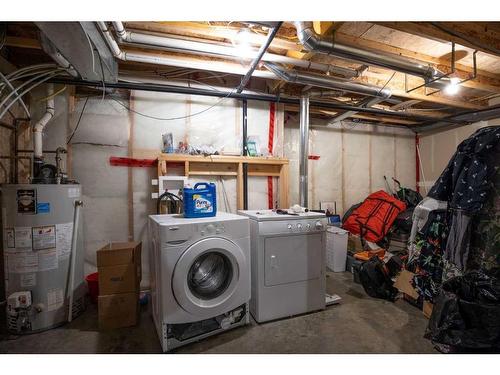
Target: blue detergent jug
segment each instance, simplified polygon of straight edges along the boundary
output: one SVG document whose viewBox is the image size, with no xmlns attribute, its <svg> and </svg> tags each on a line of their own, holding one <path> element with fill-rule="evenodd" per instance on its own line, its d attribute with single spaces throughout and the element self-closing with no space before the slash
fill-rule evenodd
<svg viewBox="0 0 500 375">
<path fill-rule="evenodd" d="M 188 218 L 211 217 L 216 216 L 217 209 L 216 204 L 216 187 L 214 183 L 196 183 L 194 188 L 183 188 L 184 217 Z"/>
</svg>

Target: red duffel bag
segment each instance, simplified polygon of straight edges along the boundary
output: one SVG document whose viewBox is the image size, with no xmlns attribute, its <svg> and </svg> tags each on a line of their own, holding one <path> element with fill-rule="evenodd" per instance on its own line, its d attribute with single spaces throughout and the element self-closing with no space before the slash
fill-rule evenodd
<svg viewBox="0 0 500 375">
<path fill-rule="evenodd" d="M 343 224 L 343 228 L 354 234 L 358 234 L 367 241 L 376 242 L 382 240 L 392 225 L 398 214 L 406 209 L 406 204 L 390 195 L 384 191 L 381 190 L 369 195 L 358 208 L 356 208 Z"/>
</svg>

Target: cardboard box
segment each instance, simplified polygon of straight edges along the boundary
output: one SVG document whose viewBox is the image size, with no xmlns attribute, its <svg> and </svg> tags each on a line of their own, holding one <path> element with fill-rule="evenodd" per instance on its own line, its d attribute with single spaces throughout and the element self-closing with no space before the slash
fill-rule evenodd
<svg viewBox="0 0 500 375">
<path fill-rule="evenodd" d="M 428 320 L 431 317 L 434 305 L 430 302 L 428 301 L 424 301 L 423 303 L 422 310 L 424 315 Z"/>
<path fill-rule="evenodd" d="M 411 272 L 406 270 L 403 270 L 396 278 L 395 282 L 394 283 L 394 287 L 398 289 L 401 292 L 407 295 L 413 299 L 417 300 L 419 296 L 418 292 L 415 290 L 411 283 L 411 281 L 414 275 L 415 274 Z"/>
<path fill-rule="evenodd" d="M 133 326 L 137 324 L 139 315 L 139 292 L 134 292 L 132 293 L 126 293 L 98 296 L 98 311 L 99 329 L 110 329 Z"/>
<path fill-rule="evenodd" d="M 349 252 L 354 253 L 361 252 L 365 250 L 364 248 L 363 241 L 360 236 L 349 233 L 347 248 Z"/>
<path fill-rule="evenodd" d="M 125 242 L 123 243 L 110 243 L 97 251 L 97 263 L 99 278 L 99 291 L 100 295 L 108 295 L 122 293 L 138 292 L 142 275 L 141 266 L 141 242 Z"/>
</svg>

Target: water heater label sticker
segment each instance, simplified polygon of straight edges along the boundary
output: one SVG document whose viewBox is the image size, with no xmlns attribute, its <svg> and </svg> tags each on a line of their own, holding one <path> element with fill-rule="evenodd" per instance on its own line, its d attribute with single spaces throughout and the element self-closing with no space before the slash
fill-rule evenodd
<svg viewBox="0 0 500 375">
<path fill-rule="evenodd" d="M 30 250 L 31 250 L 32 246 L 32 228 L 30 227 L 16 227 L 15 230 L 15 246 L 17 250 L 25 249 Z"/>
<path fill-rule="evenodd" d="M 38 272 L 53 270 L 58 268 L 58 259 L 56 247 L 52 249 L 38 251 Z"/>
<path fill-rule="evenodd" d="M 76 198 L 80 197 L 80 188 L 78 187 L 76 188 L 69 188 L 68 191 L 68 197 L 71 198 Z"/>
<path fill-rule="evenodd" d="M 36 214 L 37 199 L 36 194 L 36 189 L 18 189 L 17 192 L 17 209 L 18 213 L 29 214 Z"/>
<path fill-rule="evenodd" d="M 69 258 L 71 250 L 72 235 L 73 229 L 73 222 L 58 224 L 56 226 L 56 245 L 59 261 L 65 260 Z"/>
<path fill-rule="evenodd" d="M 30 273 L 38 271 L 38 256 L 36 253 L 23 251 L 21 252 L 12 252 L 6 253 L 7 257 L 8 273 Z"/>
<path fill-rule="evenodd" d="M 55 289 L 49 290 L 47 294 L 47 311 L 53 311 L 58 309 L 62 307 L 64 302 L 63 295 L 63 291 L 60 287 Z"/>
<path fill-rule="evenodd" d="M 56 247 L 56 229 L 54 224 L 49 226 L 41 226 L 32 228 L 33 243 L 33 249 L 34 251 L 47 249 L 51 249 Z"/>
<path fill-rule="evenodd" d="M 15 232 L 14 228 L 6 228 L 4 232 L 4 242 L 5 240 L 4 246 L 7 248 L 15 248 Z"/>
<path fill-rule="evenodd" d="M 22 288 L 36 287 L 36 273 L 27 273 L 25 274 L 21 274 L 20 277 L 20 284 Z"/>
<path fill-rule="evenodd" d="M 38 203 L 37 204 L 37 214 L 51 213 L 50 212 L 50 203 L 46 202 L 40 202 Z"/>
</svg>

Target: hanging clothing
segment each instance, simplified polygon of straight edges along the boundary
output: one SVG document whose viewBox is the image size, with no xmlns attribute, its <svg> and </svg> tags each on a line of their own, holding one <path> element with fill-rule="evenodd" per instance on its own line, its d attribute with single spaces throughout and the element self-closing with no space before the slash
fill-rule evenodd
<svg viewBox="0 0 500 375">
<path fill-rule="evenodd" d="M 469 257 L 470 237 L 472 230 L 471 225 L 472 217 L 481 211 L 492 189 L 492 180 L 497 172 L 498 160 L 492 163 L 491 158 L 500 143 L 500 126 L 491 126 L 477 130 L 473 135 L 462 142 L 459 146 L 443 172 L 429 192 L 428 196 L 440 200 L 447 201 L 451 213 L 448 244 L 446 246 L 445 258 L 452 268 L 456 267 L 459 271 L 465 271 Z"/>
<path fill-rule="evenodd" d="M 492 179 L 492 188 L 488 195 L 488 197 L 481 210 L 474 218 L 471 225 L 471 230 L 470 253 L 467 266 L 467 270 L 480 270 L 484 272 L 488 271 L 500 265 L 500 144 L 498 144 L 493 152 L 488 155 L 486 162 L 489 168 L 495 169 L 495 173 Z"/>
<path fill-rule="evenodd" d="M 500 142 L 500 126 L 492 126 L 479 129 L 470 137 L 465 140 L 458 146 L 456 151 L 443 172 L 429 192 L 427 196 L 440 200 L 449 202 L 449 208 L 463 210 L 470 214 L 477 213 L 482 207 L 487 198 L 487 195 L 491 187 L 491 178 L 495 173 L 495 169 L 487 163 L 487 157 L 497 146 Z"/>
<path fill-rule="evenodd" d="M 416 290 L 426 300 L 433 302 L 439 293 L 443 271 L 443 254 L 445 247 L 447 232 L 447 210 L 434 210 L 428 213 L 427 221 L 421 230 L 417 233 L 415 241 L 417 254 L 413 261 L 407 264 L 407 269 L 415 273 L 412 283 Z"/>
<path fill-rule="evenodd" d="M 469 255 L 471 227 L 470 225 L 471 217 L 462 211 L 456 211 L 451 218 L 450 229 L 447 240 L 445 253 L 444 254 L 445 259 L 450 261 L 460 269 L 465 269 Z"/>
</svg>

